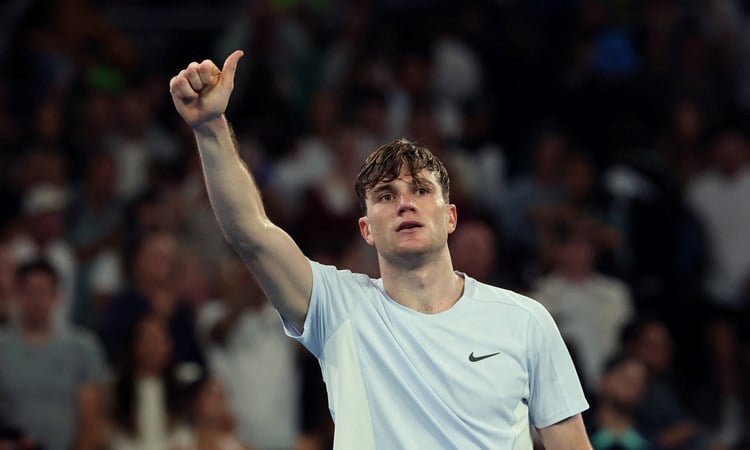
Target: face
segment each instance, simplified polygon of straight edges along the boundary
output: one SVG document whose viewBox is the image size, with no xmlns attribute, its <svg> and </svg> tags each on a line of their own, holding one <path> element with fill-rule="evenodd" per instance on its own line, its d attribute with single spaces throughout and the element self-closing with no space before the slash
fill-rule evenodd
<svg viewBox="0 0 750 450">
<path fill-rule="evenodd" d="M 172 346 L 171 339 L 167 333 L 166 326 L 161 320 L 151 317 L 143 319 L 137 326 L 134 347 L 135 365 L 140 372 L 152 374 L 161 373 L 167 366 L 171 357 Z"/>
<path fill-rule="evenodd" d="M 637 354 L 644 362 L 651 373 L 656 374 L 661 374 L 667 371 L 671 365 L 672 359 L 672 342 L 668 331 L 662 324 L 652 323 L 645 327 L 637 344 Z"/>
<path fill-rule="evenodd" d="M 636 407 L 642 398 L 646 385 L 647 374 L 645 366 L 639 361 L 634 359 L 622 363 L 610 373 L 604 376 L 601 383 L 601 395 L 608 398 L 612 401 L 628 409 Z"/>
<path fill-rule="evenodd" d="M 434 173 L 424 170 L 417 174 L 417 180 L 412 179 L 407 170 L 403 170 L 398 178 L 391 181 L 379 183 L 366 193 L 367 214 L 359 220 L 361 234 L 367 243 L 376 247 L 380 257 L 395 265 L 402 265 L 408 261 L 415 262 L 436 254 L 447 246 L 447 236 L 455 230 L 457 218 L 455 205 L 446 203 L 439 183 Z"/>
<path fill-rule="evenodd" d="M 223 387 L 217 380 L 211 379 L 204 384 L 201 389 L 196 402 L 196 414 L 200 420 L 219 426 L 227 427 L 231 425 L 231 414 L 228 407 L 225 391 Z"/>
<path fill-rule="evenodd" d="M 178 270 L 179 264 L 179 247 L 177 242 L 174 237 L 168 234 L 159 234 L 146 238 L 148 241 L 144 243 L 137 256 L 135 268 L 139 278 L 158 281 L 164 281 L 174 279 Z"/>
<path fill-rule="evenodd" d="M 58 296 L 56 282 L 46 273 L 37 271 L 28 273 L 19 285 L 21 319 L 24 325 L 30 328 L 37 328 L 49 325 L 52 316 L 52 312 Z"/>
</svg>

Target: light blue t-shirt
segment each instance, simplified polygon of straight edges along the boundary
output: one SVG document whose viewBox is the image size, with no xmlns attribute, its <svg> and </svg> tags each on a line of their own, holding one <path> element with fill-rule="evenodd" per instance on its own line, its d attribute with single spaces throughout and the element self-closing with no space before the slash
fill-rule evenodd
<svg viewBox="0 0 750 450">
<path fill-rule="evenodd" d="M 339 450 L 394 449 L 532 449 L 528 424 L 545 427 L 577 414 L 588 407 L 571 358 L 550 315 L 539 303 L 518 294 L 481 283 L 466 275 L 463 295 L 449 310 L 436 314 L 423 314 L 400 305 L 386 294 L 380 280 L 312 262 L 313 279 L 312 295 L 302 334 L 290 323 L 283 321 L 287 334 L 298 340 L 319 359 L 328 394 L 329 407 L 336 426 L 333 448 Z"/>
</svg>

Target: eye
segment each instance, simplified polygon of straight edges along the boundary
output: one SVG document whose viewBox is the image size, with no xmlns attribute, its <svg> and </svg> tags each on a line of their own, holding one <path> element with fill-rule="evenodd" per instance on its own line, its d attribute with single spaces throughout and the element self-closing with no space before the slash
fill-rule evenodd
<svg viewBox="0 0 750 450">
<path fill-rule="evenodd" d="M 379 198 L 380 201 L 390 201 L 394 199 L 394 197 L 392 194 L 388 193 L 381 195 Z"/>
<path fill-rule="evenodd" d="M 416 189 L 416 193 L 419 195 L 425 195 L 429 193 L 429 189 L 425 187 L 419 187 Z"/>
</svg>

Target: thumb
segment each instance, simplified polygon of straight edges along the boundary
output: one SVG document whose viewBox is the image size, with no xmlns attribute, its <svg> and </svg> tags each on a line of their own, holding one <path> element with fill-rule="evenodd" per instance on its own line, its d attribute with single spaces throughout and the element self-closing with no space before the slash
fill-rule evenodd
<svg viewBox="0 0 750 450">
<path fill-rule="evenodd" d="M 227 89 L 232 89 L 234 85 L 234 79 L 238 63 L 240 59 L 245 53 L 241 50 L 236 50 L 226 58 L 222 69 L 221 82 L 222 86 Z"/>
</svg>

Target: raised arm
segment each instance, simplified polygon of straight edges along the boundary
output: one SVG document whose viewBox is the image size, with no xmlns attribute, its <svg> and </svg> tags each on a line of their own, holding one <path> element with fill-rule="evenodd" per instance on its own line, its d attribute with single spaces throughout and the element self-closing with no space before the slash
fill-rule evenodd
<svg viewBox="0 0 750 450">
<path fill-rule="evenodd" d="M 201 160 L 210 202 L 225 237 L 254 273 L 272 303 L 286 319 L 291 321 L 301 332 L 309 302 L 312 286 L 312 273 L 309 263 L 299 248 L 289 235 L 271 222 L 265 213 L 259 191 L 249 171 L 239 156 L 231 129 L 224 115 L 234 84 L 234 78 L 238 62 L 243 55 L 242 51 L 235 51 L 226 60 L 221 71 L 210 59 L 199 63 L 193 62 L 170 81 L 170 90 L 176 109 L 194 131 Z"/>
</svg>

